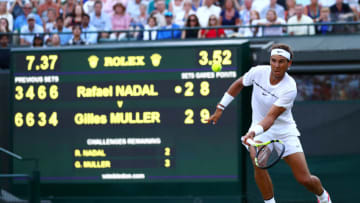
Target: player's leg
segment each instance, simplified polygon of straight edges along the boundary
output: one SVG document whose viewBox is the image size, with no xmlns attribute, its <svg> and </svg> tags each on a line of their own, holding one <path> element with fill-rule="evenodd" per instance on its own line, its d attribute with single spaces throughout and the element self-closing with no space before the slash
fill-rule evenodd
<svg viewBox="0 0 360 203">
<path fill-rule="evenodd" d="M 262 195 L 264 200 L 272 200 L 272 202 L 275 202 L 274 198 L 273 200 L 274 195 L 272 182 L 269 174 L 267 170 L 262 169 L 258 168 L 255 164 L 254 159 L 256 155 L 256 152 L 254 147 L 249 147 L 250 156 L 251 158 L 254 169 L 254 175 L 256 183 Z"/>
<path fill-rule="evenodd" d="M 303 152 L 298 152 L 284 157 L 285 162 L 291 167 L 293 174 L 298 182 L 303 185 L 310 191 L 316 195 L 321 201 L 322 202 L 331 202 L 330 198 L 328 194 L 323 188 L 321 182 L 319 178 L 311 174 L 308 168 L 306 161 L 305 156 Z"/>
</svg>

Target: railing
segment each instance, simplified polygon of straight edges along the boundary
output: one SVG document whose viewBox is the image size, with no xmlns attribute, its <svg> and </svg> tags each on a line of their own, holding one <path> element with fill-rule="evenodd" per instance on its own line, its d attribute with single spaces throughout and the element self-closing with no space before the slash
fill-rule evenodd
<svg viewBox="0 0 360 203">
<path fill-rule="evenodd" d="M 0 179 L 15 179 L 24 180 L 27 182 L 28 186 L 28 199 L 30 200 L 25 202 L 34 203 L 39 203 L 40 201 L 40 173 L 38 169 L 38 159 L 30 158 L 24 158 L 21 156 L 5 149 L 0 147 L 0 151 L 12 157 L 21 161 L 34 161 L 35 163 L 35 170 L 33 170 L 32 175 L 26 174 L 0 174 Z M 0 188 L 0 203 L 2 199 L 6 202 L 24 202 L 24 201 L 8 193 L 3 194 L 1 187 Z"/>
<path fill-rule="evenodd" d="M 259 38 L 293 36 L 287 33 L 287 31 L 290 27 L 306 27 L 308 31 L 300 36 L 323 35 L 350 34 L 360 33 L 360 22 L 329 22 L 327 23 L 301 24 L 286 24 L 267 26 L 259 25 L 237 26 L 225 26 L 203 27 L 197 27 L 191 28 L 187 27 L 172 29 L 144 29 L 139 27 L 133 26 L 127 30 L 96 31 L 90 31 L 82 33 L 83 39 L 85 35 L 98 34 L 97 43 L 105 43 L 123 41 L 147 41 L 142 38 L 144 33 L 149 32 L 171 32 L 168 40 L 188 40 L 186 39 L 182 39 L 177 33 L 184 31 L 193 30 L 206 30 L 215 29 L 217 33 L 222 29 L 228 31 L 230 30 L 232 32 L 227 32 L 225 38 L 241 38 L 248 39 Z M 1 33 L 0 35 L 7 35 L 11 40 L 10 46 L 21 46 L 19 42 L 20 36 L 36 35 L 33 33 L 20 33 L 15 32 L 11 33 Z M 64 36 L 68 35 L 69 39 L 72 37 L 72 32 L 54 32 L 50 33 L 40 33 L 43 37 L 47 38 L 57 33 L 60 36 Z M 259 36 L 246 36 L 241 32 L 247 29 L 256 29 L 263 34 Z M 114 39 L 108 38 L 101 38 L 99 34 L 106 33 L 109 35 L 112 33 L 122 34 L 122 37 Z M 267 35 L 266 30 L 269 29 L 276 28 L 281 26 L 282 31 L 276 34 Z M 321 33 L 317 32 L 316 31 L 320 26 L 327 26 L 332 29 L 330 29 L 325 32 Z M 315 29 L 315 31 L 315 33 L 310 33 L 311 29 Z M 151 39 L 151 35 L 149 40 L 159 40 L 157 39 Z M 221 38 L 217 34 L 217 38 Z M 295 34 L 294 36 L 299 36 Z"/>
</svg>

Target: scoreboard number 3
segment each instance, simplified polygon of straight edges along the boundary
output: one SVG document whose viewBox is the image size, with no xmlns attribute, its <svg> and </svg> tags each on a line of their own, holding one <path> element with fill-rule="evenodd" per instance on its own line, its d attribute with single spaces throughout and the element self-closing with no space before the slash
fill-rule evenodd
<svg viewBox="0 0 360 203">
<path fill-rule="evenodd" d="M 32 55 L 28 55 L 27 57 L 26 55 L 27 67 L 27 71 L 34 71 L 32 70 L 39 71 L 54 70 L 55 68 L 56 63 L 58 59 L 58 55 L 41 55 L 40 57 L 40 61 L 42 61 L 38 64 L 34 63 L 36 60 L 36 56 Z"/>
<path fill-rule="evenodd" d="M 209 56 L 209 52 L 211 52 L 206 50 L 201 50 L 199 53 L 200 58 L 198 62 L 201 66 L 210 66 L 214 64 L 231 65 L 232 65 L 232 51 L 227 49 L 225 50 L 213 50 L 212 52 L 212 56 Z"/>
</svg>

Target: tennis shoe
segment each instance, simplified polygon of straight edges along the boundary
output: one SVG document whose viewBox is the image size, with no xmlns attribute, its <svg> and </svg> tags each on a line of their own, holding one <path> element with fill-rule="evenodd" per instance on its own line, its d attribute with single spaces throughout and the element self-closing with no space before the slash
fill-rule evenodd
<svg viewBox="0 0 360 203">
<path fill-rule="evenodd" d="M 318 202 L 319 203 L 332 203 L 332 202 L 329 195 L 327 191 L 325 191 L 327 198 L 323 200 L 320 200 L 320 198 L 317 198 Z"/>
</svg>

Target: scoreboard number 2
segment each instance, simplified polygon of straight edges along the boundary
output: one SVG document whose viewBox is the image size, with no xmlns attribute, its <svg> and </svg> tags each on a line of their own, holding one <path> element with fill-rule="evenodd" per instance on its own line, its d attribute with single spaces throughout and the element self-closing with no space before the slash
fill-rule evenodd
<svg viewBox="0 0 360 203">
<path fill-rule="evenodd" d="M 232 51 L 228 49 L 224 50 L 212 50 L 212 56 L 211 54 L 209 57 L 209 52 L 211 52 L 211 51 L 206 50 L 202 50 L 199 52 L 199 56 L 200 58 L 198 61 L 198 63 L 202 66 L 210 66 L 214 64 L 231 65 L 232 65 Z"/>
<path fill-rule="evenodd" d="M 195 123 L 194 118 L 193 120 L 194 115 L 194 111 L 191 109 L 186 109 L 184 113 L 186 117 L 185 116 L 184 124 L 186 125 L 190 125 Z M 207 124 L 207 121 L 206 121 L 210 116 L 210 111 L 208 109 L 204 108 L 205 109 L 201 109 L 199 115 L 200 113 L 200 122 L 203 124 Z"/>
</svg>

